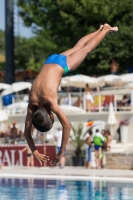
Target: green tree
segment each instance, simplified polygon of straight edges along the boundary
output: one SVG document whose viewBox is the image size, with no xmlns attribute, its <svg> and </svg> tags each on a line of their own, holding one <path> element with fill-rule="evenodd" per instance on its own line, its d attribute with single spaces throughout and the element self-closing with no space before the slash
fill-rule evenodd
<svg viewBox="0 0 133 200">
<path fill-rule="evenodd" d="M 0 32 L 0 54 L 4 54 L 5 52 L 5 35 L 3 31 L 1 29 Z"/>
<path fill-rule="evenodd" d="M 35 71 L 39 71 L 42 66 L 43 62 L 45 59 L 43 54 L 40 50 L 40 44 L 41 44 L 37 37 L 38 36 L 30 38 L 20 37 L 14 37 L 14 42 L 15 46 L 14 51 L 14 58 L 15 68 L 18 69 L 22 68 L 23 69 L 30 69 Z M 5 34 L 1 29 L 0 31 L 0 70 L 4 70 L 5 64 Z M 43 57 L 43 61 L 42 59 Z"/>
<path fill-rule="evenodd" d="M 5 35 L 3 31 L 1 29 L 0 31 L 0 70 L 3 70 L 4 69 L 5 61 Z"/>
<path fill-rule="evenodd" d="M 119 33 L 107 36 L 97 49 L 87 57 L 87 58 L 83 63 L 80 68 L 77 69 L 76 72 L 86 74 L 95 74 L 93 73 L 102 74 L 110 72 L 109 65 L 109 61 L 115 56 L 120 64 L 120 68 L 121 72 L 125 70 L 128 66 L 132 64 L 133 38 L 133 28 L 132 24 L 133 18 L 133 1 L 129 0 L 120 0 L 122 1 L 117 0 L 113 1 L 109 0 L 77 0 L 32 0 L 28 1 L 24 0 L 18 0 L 18 5 L 21 9 L 20 10 L 20 14 L 24 21 L 26 26 L 32 26 L 34 32 L 36 33 L 38 42 L 40 45 L 37 53 L 43 52 L 44 58 L 50 54 L 55 52 L 58 53 L 70 48 L 84 35 L 94 31 L 102 24 L 107 23 L 111 24 L 112 26 L 117 25 L 119 28 Z"/>
<path fill-rule="evenodd" d="M 15 56 L 15 67 L 16 69 L 20 68 L 25 69 L 29 69 L 37 71 L 39 71 L 42 66 L 44 59 L 42 60 L 43 56 L 44 57 L 42 52 L 40 50 L 40 44 L 42 43 L 38 42 L 38 41 L 37 37 L 28 38 L 20 37 L 16 37 L 15 40 L 15 50 L 14 48 Z"/>
</svg>

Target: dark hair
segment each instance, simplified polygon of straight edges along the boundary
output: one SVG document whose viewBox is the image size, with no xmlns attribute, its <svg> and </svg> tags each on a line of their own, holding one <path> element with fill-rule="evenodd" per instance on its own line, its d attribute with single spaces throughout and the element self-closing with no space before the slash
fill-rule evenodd
<svg viewBox="0 0 133 200">
<path fill-rule="evenodd" d="M 93 134 L 92 130 L 87 131 L 89 132 L 89 135 L 92 135 Z"/>
<path fill-rule="evenodd" d="M 41 132 L 45 132 L 49 131 L 52 127 L 52 123 L 53 124 L 51 119 L 47 112 L 44 108 L 38 108 L 35 112 L 32 117 L 32 123 L 35 128 L 39 131 Z"/>
<path fill-rule="evenodd" d="M 108 129 L 106 132 L 107 135 L 111 135 L 110 131 Z"/>
<path fill-rule="evenodd" d="M 89 86 L 87 82 L 86 87 L 90 87 Z"/>
</svg>

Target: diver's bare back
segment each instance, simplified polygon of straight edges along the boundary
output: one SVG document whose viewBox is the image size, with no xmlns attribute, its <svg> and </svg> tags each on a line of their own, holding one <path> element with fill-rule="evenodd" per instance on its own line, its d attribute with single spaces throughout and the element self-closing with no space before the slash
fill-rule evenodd
<svg viewBox="0 0 133 200">
<path fill-rule="evenodd" d="M 40 106 L 44 105 L 44 104 L 46 100 L 46 103 L 54 99 L 55 100 L 57 100 L 57 92 L 59 85 L 61 81 L 62 76 L 64 72 L 64 71 L 59 65 L 55 64 L 44 64 L 39 74 L 36 78 L 32 86 L 30 94 L 30 102 L 29 102 L 31 106 Z"/>
</svg>

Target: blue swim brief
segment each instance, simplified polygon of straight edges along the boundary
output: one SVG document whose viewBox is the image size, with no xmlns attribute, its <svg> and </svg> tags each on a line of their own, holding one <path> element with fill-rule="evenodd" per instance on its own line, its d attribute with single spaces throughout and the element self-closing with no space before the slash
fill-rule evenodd
<svg viewBox="0 0 133 200">
<path fill-rule="evenodd" d="M 95 150 L 97 151 L 102 147 L 100 146 L 95 145 Z"/>
<path fill-rule="evenodd" d="M 61 66 L 64 70 L 64 74 L 66 74 L 70 71 L 68 66 L 67 63 L 67 57 L 65 55 L 61 54 L 52 54 L 52 55 L 48 57 L 48 59 L 43 63 L 46 64 L 57 64 Z"/>
</svg>

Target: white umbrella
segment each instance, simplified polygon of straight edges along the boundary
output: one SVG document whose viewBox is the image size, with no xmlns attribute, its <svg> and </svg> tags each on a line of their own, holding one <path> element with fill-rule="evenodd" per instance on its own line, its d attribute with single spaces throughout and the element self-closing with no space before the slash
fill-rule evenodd
<svg viewBox="0 0 133 200">
<path fill-rule="evenodd" d="M 122 82 L 127 83 L 133 82 L 133 73 L 130 73 L 122 75 L 120 77 L 122 81 Z"/>
<path fill-rule="evenodd" d="M 69 86 L 68 83 L 67 78 L 65 81 L 65 78 L 62 78 L 60 85 L 61 87 L 65 87 Z"/>
<path fill-rule="evenodd" d="M 31 85 L 33 85 L 29 82 L 16 82 L 18 83 L 13 83 L 8 89 L 4 90 L 1 94 L 3 96 L 11 94 L 15 92 L 17 92 L 21 91 L 25 89 L 31 89 Z"/>
<path fill-rule="evenodd" d="M 85 113 L 85 112 L 82 108 L 73 106 L 65 105 L 61 105 L 60 107 L 63 111 L 63 112 L 68 114 L 69 112 L 69 114 L 74 113 L 78 114 Z M 22 109 L 26 110 L 28 105 L 28 103 L 26 102 L 16 102 L 18 103 L 14 103 L 5 107 L 5 108 L 10 110 L 13 109 Z"/>
<path fill-rule="evenodd" d="M 0 83 L 0 90 L 4 90 L 10 87 L 10 84 L 2 83 Z"/>
<path fill-rule="evenodd" d="M 2 122 L 8 120 L 8 116 L 6 112 L 4 110 L 0 110 L 0 122 Z"/>
<path fill-rule="evenodd" d="M 101 80 L 102 81 L 106 84 L 113 85 L 119 83 L 121 83 L 121 79 L 120 76 L 116 75 L 115 75 L 109 74 L 111 75 L 107 75 L 96 78 L 100 81 Z"/>
<path fill-rule="evenodd" d="M 63 80 L 65 79 L 63 77 L 59 86 L 58 91 L 61 91 L 61 87 L 68 87 L 69 86 L 67 81 Z"/>
<path fill-rule="evenodd" d="M 99 86 L 103 86 L 103 81 L 99 80 L 96 78 L 84 75 L 80 74 L 82 75 L 77 75 L 66 77 L 64 79 L 67 83 L 68 86 L 71 86 L 80 88 L 84 88 L 86 85 L 86 84 L 90 85 L 88 86 L 92 88 Z"/>
<path fill-rule="evenodd" d="M 18 103 L 14 103 L 10 105 L 6 106 L 5 107 L 5 108 L 10 110 L 11 109 L 25 109 L 23 110 L 27 109 L 28 103 L 26 102 L 16 102 Z"/>
<path fill-rule="evenodd" d="M 60 107 L 63 111 L 65 114 L 73 114 L 71 113 L 78 114 L 85 113 L 85 112 L 82 108 L 73 106 L 65 105 L 60 105 Z"/>
<path fill-rule="evenodd" d="M 106 122 L 110 125 L 115 125 L 117 122 L 116 117 L 114 111 L 112 102 L 110 102 L 109 109 L 108 121 Z"/>
<path fill-rule="evenodd" d="M 109 109 L 109 113 L 107 122 L 110 126 L 110 130 L 112 133 L 113 135 L 114 132 L 113 127 L 114 129 L 114 125 L 118 122 L 117 121 L 114 111 L 112 102 L 110 102 Z"/>
<path fill-rule="evenodd" d="M 129 88 L 132 89 L 133 87 L 133 82 L 131 83 L 130 83 L 124 86 L 125 88 Z"/>
</svg>

